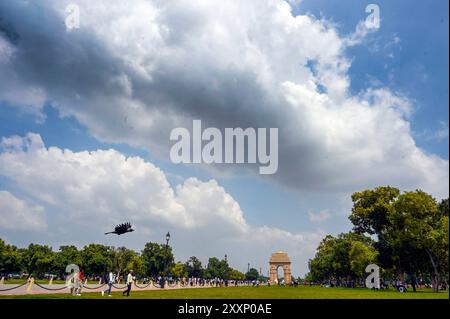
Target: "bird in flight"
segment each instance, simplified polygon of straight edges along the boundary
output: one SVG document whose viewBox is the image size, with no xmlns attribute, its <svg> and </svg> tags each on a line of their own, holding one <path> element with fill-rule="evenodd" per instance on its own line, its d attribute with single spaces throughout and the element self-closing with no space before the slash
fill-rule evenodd
<svg viewBox="0 0 450 319">
<path fill-rule="evenodd" d="M 132 225 L 128 222 L 119 225 L 115 227 L 114 231 L 105 233 L 105 235 L 108 234 L 115 234 L 119 235 L 134 231 L 134 229 L 132 229 Z"/>
</svg>

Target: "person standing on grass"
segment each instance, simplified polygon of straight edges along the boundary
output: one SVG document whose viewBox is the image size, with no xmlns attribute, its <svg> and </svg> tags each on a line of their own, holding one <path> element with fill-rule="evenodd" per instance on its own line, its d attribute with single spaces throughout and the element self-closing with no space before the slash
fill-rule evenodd
<svg viewBox="0 0 450 319">
<path fill-rule="evenodd" d="M 123 293 L 123 295 L 129 296 L 130 294 L 132 283 L 134 282 L 135 278 L 133 274 L 133 270 L 130 270 L 127 276 L 126 285 L 127 283 L 127 288 Z"/>
<path fill-rule="evenodd" d="M 71 292 L 73 296 L 76 296 L 78 294 L 78 290 L 79 280 L 78 272 L 75 272 L 71 280 L 72 283 L 71 288 L 72 286 Z"/>
<path fill-rule="evenodd" d="M 81 269 L 76 275 L 75 281 L 76 283 L 75 288 L 76 292 L 76 296 L 81 296 L 82 286 L 83 288 L 83 281 L 82 283 L 83 277 Z"/>
<path fill-rule="evenodd" d="M 108 284 L 108 290 L 107 288 L 108 293 L 108 297 L 111 297 L 112 284 L 113 285 L 115 281 L 115 277 L 112 271 L 110 271 L 106 279 L 106 283 Z M 102 290 L 101 293 L 103 297 L 106 290 Z"/>
</svg>

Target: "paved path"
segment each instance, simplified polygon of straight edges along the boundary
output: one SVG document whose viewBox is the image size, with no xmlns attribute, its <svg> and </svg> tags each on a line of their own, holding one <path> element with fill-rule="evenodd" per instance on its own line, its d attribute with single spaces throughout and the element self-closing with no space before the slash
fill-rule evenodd
<svg viewBox="0 0 450 319">
<path fill-rule="evenodd" d="M 15 295 L 38 294 L 51 294 L 70 293 L 70 290 L 63 284 L 42 285 L 33 284 L 31 291 L 28 291 L 29 283 L 20 287 L 18 284 L 8 284 L 0 285 L 0 296 Z M 109 289 L 107 285 L 92 284 L 88 284 L 82 289 L 82 293 L 91 292 L 100 292 Z M 140 286 L 146 288 L 139 288 L 134 284 L 131 291 L 134 291 L 162 290 L 158 288 L 151 284 L 147 286 L 143 284 L 137 284 Z M 211 286 L 181 286 L 178 284 L 173 287 L 166 285 L 164 290 L 179 289 L 206 288 L 208 288 Z M 122 291 L 126 289 L 126 284 L 115 284 L 111 291 Z M 18 288 L 10 290 L 4 290 L 7 289 L 13 288 L 18 286 Z"/>
</svg>

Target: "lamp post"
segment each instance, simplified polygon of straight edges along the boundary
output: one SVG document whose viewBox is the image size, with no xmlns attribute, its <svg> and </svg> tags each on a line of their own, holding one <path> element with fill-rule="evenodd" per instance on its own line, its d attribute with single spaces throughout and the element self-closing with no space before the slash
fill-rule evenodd
<svg viewBox="0 0 450 319">
<path fill-rule="evenodd" d="M 168 250 L 170 237 L 170 233 L 168 232 L 167 231 L 166 238 L 166 250 L 165 267 L 165 271 L 164 271 L 167 277 L 168 273 Z"/>
<path fill-rule="evenodd" d="M 166 245 L 167 247 L 170 239 L 170 234 L 171 233 L 167 232 L 166 237 Z"/>
<path fill-rule="evenodd" d="M 227 254 L 224 255 L 225 267 L 224 274 L 223 278 L 225 282 L 225 286 L 228 286 L 228 280 L 227 282 L 228 276 L 228 272 L 227 270 L 228 266 L 227 259 Z"/>
<path fill-rule="evenodd" d="M 160 284 L 161 288 L 164 288 L 166 278 L 168 274 L 167 268 L 168 264 L 168 246 L 170 238 L 170 234 L 171 233 L 167 232 L 166 237 L 166 245 L 165 252 L 164 265 L 163 274 L 161 278 Z"/>
</svg>

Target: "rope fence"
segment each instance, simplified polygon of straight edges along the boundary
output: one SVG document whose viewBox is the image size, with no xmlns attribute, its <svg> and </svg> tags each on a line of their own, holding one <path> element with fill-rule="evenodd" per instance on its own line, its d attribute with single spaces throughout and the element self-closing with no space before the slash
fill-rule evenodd
<svg viewBox="0 0 450 319">
<path fill-rule="evenodd" d="M 108 284 L 105 283 L 103 284 L 102 284 L 96 287 L 89 287 L 86 285 L 84 283 L 82 287 L 89 290 L 95 290 L 103 287 Z"/>
<path fill-rule="evenodd" d="M 10 291 L 21 287 L 29 283 L 28 282 L 28 281 L 25 282 L 17 286 L 4 289 L 0 289 L 0 292 L 5 291 Z"/>
<path fill-rule="evenodd" d="M 31 293 L 33 285 L 35 285 L 38 287 L 47 291 L 61 291 L 67 289 L 76 288 L 73 284 L 69 285 L 66 284 L 62 287 L 56 288 L 48 287 L 52 285 L 52 281 L 47 285 L 40 284 L 35 281 L 34 278 L 31 278 L 26 281 L 13 287 L 3 288 L 1 286 L 6 286 L 4 283 L 0 284 L 0 292 L 12 291 L 13 290 L 18 289 L 26 285 L 28 285 L 26 292 Z M 165 281 L 163 285 L 157 280 L 151 280 L 146 284 L 140 285 L 135 281 L 133 282 L 135 287 L 139 289 L 145 289 L 151 286 L 160 289 L 164 286 L 168 285 L 166 286 L 173 288 L 179 286 L 180 288 L 184 288 L 189 286 L 188 282 L 181 280 L 171 280 Z M 80 285 L 83 289 L 92 290 L 96 290 L 102 288 L 109 283 L 104 283 L 99 285 L 95 287 L 89 287 L 86 282 Z M 118 290 L 122 290 L 127 288 L 127 285 L 119 286 L 115 284 L 112 284 L 112 287 Z M 190 285 L 193 286 L 198 286 L 196 285 Z"/>
<path fill-rule="evenodd" d="M 144 289 L 150 286 L 151 284 L 152 286 L 152 281 L 148 282 L 150 283 L 143 285 L 145 286 L 139 286 L 135 281 L 134 284 L 135 286 L 140 289 Z"/>
<path fill-rule="evenodd" d="M 69 287 L 65 285 L 64 287 L 60 288 L 52 288 L 46 287 L 36 282 L 34 282 L 35 285 L 45 290 L 52 291 L 58 291 L 70 288 L 71 287 Z"/>
</svg>

